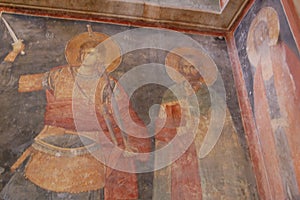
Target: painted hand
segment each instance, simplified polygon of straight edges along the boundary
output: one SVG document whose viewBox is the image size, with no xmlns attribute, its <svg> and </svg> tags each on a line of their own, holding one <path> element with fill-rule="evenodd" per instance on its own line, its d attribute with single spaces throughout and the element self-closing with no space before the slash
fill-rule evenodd
<svg viewBox="0 0 300 200">
<path fill-rule="evenodd" d="M 18 40 L 18 41 L 12 44 L 13 48 L 13 52 L 17 54 L 18 54 L 23 51 L 24 51 L 25 47 L 24 42 L 23 44 L 23 40 Z"/>
<path fill-rule="evenodd" d="M 7 62 L 11 63 L 14 62 L 14 61 L 18 55 L 19 54 L 21 53 L 22 55 L 22 51 L 24 54 L 25 45 L 24 45 L 22 40 L 18 40 L 18 41 L 12 44 L 13 48 L 13 50 L 6 56 L 4 60 Z"/>
<path fill-rule="evenodd" d="M 130 146 L 128 145 L 126 145 L 123 155 L 125 156 L 123 157 L 133 157 L 134 156 L 137 151 L 138 153 L 138 149 Z"/>
</svg>

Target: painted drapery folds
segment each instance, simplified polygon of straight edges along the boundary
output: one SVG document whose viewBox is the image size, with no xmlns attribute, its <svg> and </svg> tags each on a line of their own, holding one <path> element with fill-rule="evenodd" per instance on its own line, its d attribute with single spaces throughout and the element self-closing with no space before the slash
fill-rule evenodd
<svg viewBox="0 0 300 200">
<path fill-rule="evenodd" d="M 106 24 L 18 15 L 2 14 L 24 42 L 26 55 L 18 55 L 23 49 L 14 44 L 15 50 L 10 50 L 10 36 L 3 23 L 1 23 L 1 47 L 0 56 L 3 61 L 1 67 L 3 78 L 0 97 L 1 109 L 5 117 L 1 118 L 1 138 L 0 167 L 5 167 L 1 198 L 7 199 L 105 199 L 257 199 L 255 182 L 245 142 L 225 41 L 210 36 L 190 35 L 170 31 L 151 29 L 133 29 L 129 27 Z M 5 58 L 9 52 L 13 52 L 14 58 Z"/>
<path fill-rule="evenodd" d="M 261 188 L 263 196 L 278 199 L 295 199 L 299 198 L 299 185 L 300 181 L 299 176 L 299 159 L 300 151 L 299 146 L 300 138 L 299 131 L 300 101 L 299 96 L 300 82 L 299 78 L 300 66 L 300 60 L 299 53 L 292 35 L 281 4 L 278 0 L 275 3 L 258 1 L 248 13 L 235 33 L 236 41 L 247 87 L 263 156 L 266 175 L 259 178 L 266 187 Z"/>
<path fill-rule="evenodd" d="M 154 172 L 154 194 L 155 199 L 202 199 L 243 198 L 250 199 L 255 197 L 250 195 L 250 191 L 244 191 L 248 194 L 242 194 L 242 191 L 237 189 L 243 184 L 245 180 L 237 178 L 237 174 L 242 173 L 237 168 L 236 163 L 238 159 L 240 164 L 247 161 L 234 152 L 243 151 L 239 143 L 230 113 L 221 95 L 221 92 L 215 92 L 220 88 L 212 86 L 216 83 L 218 78 L 217 67 L 212 59 L 203 52 L 189 48 L 178 48 L 171 51 L 166 58 L 166 65 L 180 72 L 180 74 L 186 77 L 186 80 L 176 76 L 172 70 L 167 70 L 168 74 L 175 81 L 176 89 L 183 88 L 184 94 L 179 98 L 174 96 L 171 91 L 167 91 L 162 98 L 162 109 L 158 119 L 158 124 L 162 121 L 160 118 L 166 117 L 166 125 L 156 134 L 156 149 L 162 148 L 166 145 L 178 134 L 181 138 L 173 151 L 171 150 L 170 154 L 184 144 L 185 135 L 195 133 L 194 138 L 189 147 L 177 160 L 165 168 L 158 170 Z M 207 156 L 206 151 L 206 144 L 210 144 L 216 137 L 222 145 L 217 145 Z M 222 156 L 226 157 L 226 161 L 221 168 L 217 164 Z M 192 119 L 200 117 L 198 125 L 193 130 Z M 223 178 L 233 180 L 230 185 L 221 182 Z M 218 126 L 222 126 L 223 128 L 218 136 L 213 134 L 218 130 Z M 189 103 L 191 99 L 195 100 L 197 104 Z M 155 164 L 158 163 L 160 158 L 157 155 Z M 232 169 L 236 170 L 234 174 L 228 172 Z M 195 93 L 195 99 L 192 98 L 193 90 Z M 170 159 L 171 155 L 166 155 L 166 159 Z M 183 122 L 180 123 L 180 117 L 183 117 Z M 217 166 L 212 169 L 208 166 Z M 215 124 L 216 121 L 224 123 Z M 199 72 L 195 66 L 200 68 Z M 217 113 L 218 116 L 211 117 Z M 191 87 L 188 87 L 187 80 Z"/>
</svg>

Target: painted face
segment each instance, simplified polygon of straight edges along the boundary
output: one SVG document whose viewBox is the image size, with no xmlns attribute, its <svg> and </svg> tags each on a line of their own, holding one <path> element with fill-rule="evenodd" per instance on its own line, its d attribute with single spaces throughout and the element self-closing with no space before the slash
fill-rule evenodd
<svg viewBox="0 0 300 200">
<path fill-rule="evenodd" d="M 188 80 L 194 80 L 199 79 L 199 75 L 198 72 L 192 64 L 185 59 L 181 59 L 180 61 L 179 68 L 180 73 L 184 75 Z"/>
<path fill-rule="evenodd" d="M 99 52 L 96 52 L 94 48 L 87 48 L 83 50 L 82 51 L 80 57 L 82 61 L 82 63 L 80 69 L 81 74 L 87 75 L 89 76 L 93 76 L 102 72 L 103 62 L 102 63 L 99 54 Z"/>
<path fill-rule="evenodd" d="M 267 22 L 261 21 L 257 26 L 254 31 L 254 38 L 255 47 L 257 51 L 260 51 L 264 45 L 268 45 L 269 41 L 269 32 L 268 27 L 266 23 Z"/>
<path fill-rule="evenodd" d="M 189 62 L 185 59 L 181 59 L 179 65 L 179 67 L 175 70 L 178 70 L 187 80 L 191 85 L 194 90 L 196 91 L 200 88 L 201 84 L 201 76 L 199 74 L 198 70 Z"/>
<path fill-rule="evenodd" d="M 81 51 L 80 58 L 82 64 L 87 65 L 92 64 L 93 61 L 95 61 L 96 57 L 95 53 L 93 56 L 92 53 L 96 50 L 93 48 L 87 48 L 85 49 L 84 49 Z M 90 55 L 89 57 L 87 56 Z"/>
</svg>

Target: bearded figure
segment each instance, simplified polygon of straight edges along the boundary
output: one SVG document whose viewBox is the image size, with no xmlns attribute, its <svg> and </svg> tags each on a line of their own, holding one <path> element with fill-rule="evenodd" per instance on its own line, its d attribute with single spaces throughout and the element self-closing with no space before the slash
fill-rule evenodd
<svg viewBox="0 0 300 200">
<path fill-rule="evenodd" d="M 221 93 L 223 85 L 216 65 L 212 59 L 204 52 L 194 48 L 183 47 L 173 49 L 167 56 L 165 61 L 167 74 L 175 82 L 163 96 L 157 124 L 157 132 L 155 136 L 155 145 L 157 153 L 155 159 L 155 166 L 158 170 L 154 172 L 154 187 L 153 191 L 154 199 L 168 199 L 172 200 L 189 199 L 197 200 L 202 199 L 235 199 L 246 198 L 238 181 L 248 181 L 244 174 L 249 173 L 249 169 L 237 166 L 248 166 L 246 157 L 245 159 L 244 151 L 238 140 L 237 131 L 233 123 L 232 117 L 226 104 L 225 93 Z M 161 160 L 167 161 L 165 168 L 161 164 Z M 245 191 L 250 197 L 251 192 L 248 188 Z M 158 150 L 163 150 L 168 153 L 160 154 Z M 237 165 L 233 163 L 240 163 Z"/>
</svg>

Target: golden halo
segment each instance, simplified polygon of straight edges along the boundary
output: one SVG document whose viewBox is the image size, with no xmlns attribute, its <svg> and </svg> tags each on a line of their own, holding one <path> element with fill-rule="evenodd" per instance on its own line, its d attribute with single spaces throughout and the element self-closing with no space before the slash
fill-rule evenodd
<svg viewBox="0 0 300 200">
<path fill-rule="evenodd" d="M 182 82 L 184 80 L 180 77 L 180 73 L 176 70 L 181 66 L 179 66 L 180 60 L 184 58 L 196 68 L 201 76 L 199 79 L 200 82 L 203 82 L 203 78 L 207 86 L 213 85 L 217 78 L 217 67 L 213 60 L 206 54 L 198 49 L 186 47 L 179 47 L 181 48 L 176 48 L 169 52 L 165 60 L 165 65 L 174 69 L 177 71 L 177 73 L 176 74 L 173 70 L 171 71 L 170 69 L 166 68 L 166 70 L 171 79 L 178 83 Z"/>
<path fill-rule="evenodd" d="M 121 62 L 121 52 L 120 48 L 117 43 L 112 40 L 108 35 L 102 33 L 94 32 L 85 32 L 76 36 L 70 40 L 67 44 L 65 48 L 65 56 L 68 63 L 72 66 L 80 66 L 81 64 L 79 57 L 80 51 L 80 46 L 85 43 L 88 42 L 97 42 L 99 43 L 103 42 L 104 47 L 106 50 L 104 63 L 109 63 L 109 66 L 105 69 L 107 69 L 107 72 L 111 72 L 115 70 L 119 65 Z M 113 58 L 118 58 L 114 60 L 111 62 Z"/>
<path fill-rule="evenodd" d="M 275 9 L 271 7 L 264 7 L 266 8 L 262 8 L 252 22 L 250 26 L 248 35 L 247 40 L 247 46 L 246 50 L 247 50 L 248 57 L 252 65 L 255 66 L 258 64 L 261 55 L 257 50 L 257 48 L 256 43 L 260 41 L 256 41 L 255 35 L 255 31 L 261 31 L 257 29 L 261 28 L 259 26 L 260 23 L 264 23 L 267 25 L 269 38 L 268 45 L 271 46 L 276 45 L 278 40 L 280 28 L 279 20 L 278 15 Z"/>
</svg>

